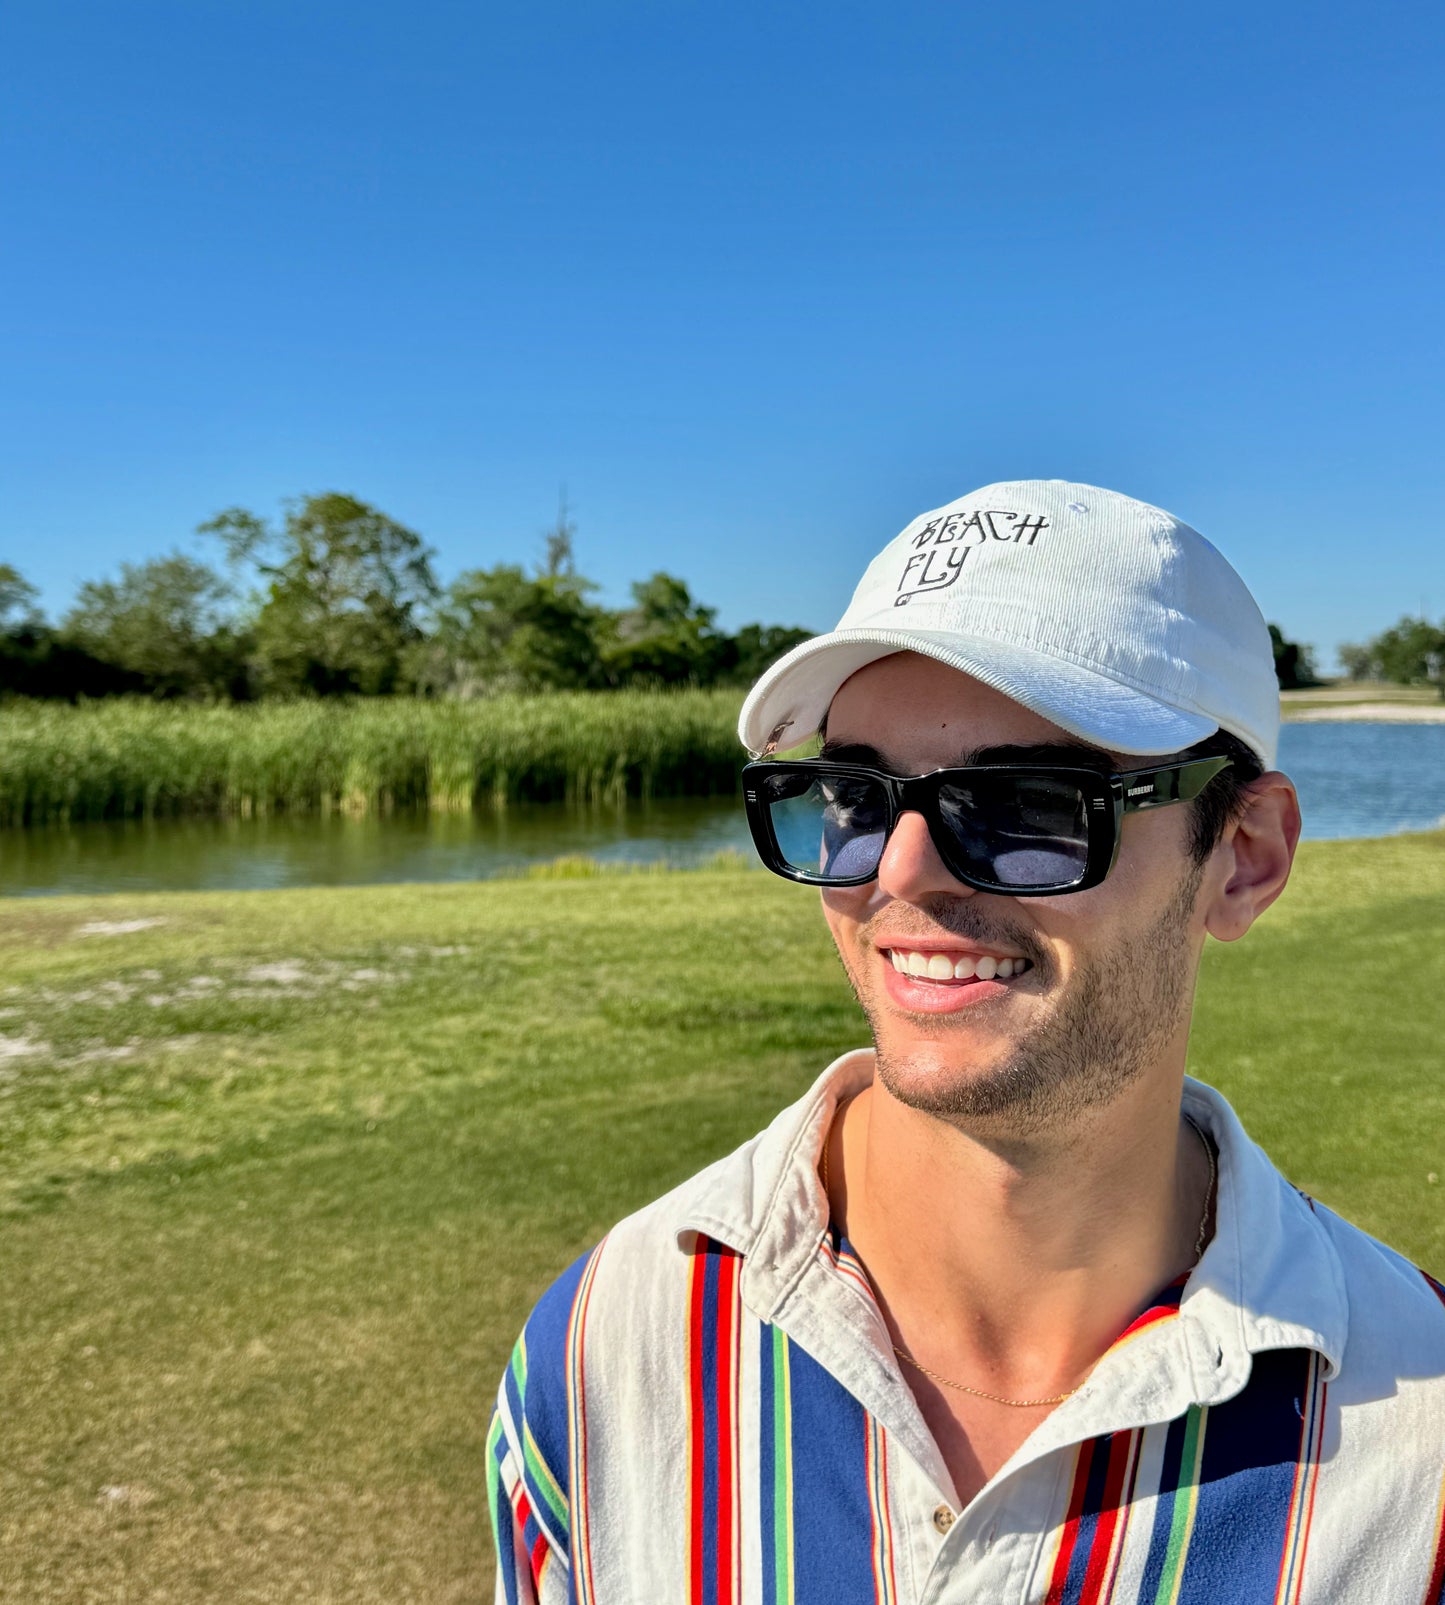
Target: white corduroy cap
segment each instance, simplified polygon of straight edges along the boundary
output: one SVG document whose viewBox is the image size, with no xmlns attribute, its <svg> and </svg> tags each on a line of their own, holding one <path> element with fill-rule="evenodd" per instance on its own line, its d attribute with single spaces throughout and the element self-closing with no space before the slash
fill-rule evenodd
<svg viewBox="0 0 1445 1605">
<path fill-rule="evenodd" d="M 836 629 L 799 645 L 766 671 L 749 694 L 740 717 L 740 739 L 753 754 L 802 742 L 818 729 L 837 690 L 858 668 L 897 651 L 916 651 L 971 675 L 1081 738 L 1123 754 L 1154 755 L 1185 749 L 1221 729 L 1236 735 L 1271 768 L 1277 752 L 1279 701 L 1268 627 L 1243 581 L 1210 541 L 1165 511 L 1109 490 L 1054 479 L 992 484 L 912 521 L 869 565 Z"/>
</svg>

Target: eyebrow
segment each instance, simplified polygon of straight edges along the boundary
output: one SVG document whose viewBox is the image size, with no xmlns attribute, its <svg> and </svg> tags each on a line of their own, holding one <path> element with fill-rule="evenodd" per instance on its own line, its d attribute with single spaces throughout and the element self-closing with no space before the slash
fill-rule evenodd
<svg viewBox="0 0 1445 1605">
<path fill-rule="evenodd" d="M 964 750 L 950 767 L 968 767 L 986 765 L 1050 765 L 1098 770 L 1108 773 L 1114 772 L 1115 762 L 1109 754 L 1084 742 L 1059 741 L 1049 743 L 993 745 Z M 819 756 L 835 762 L 854 763 L 878 769 L 890 774 L 901 775 L 905 772 L 877 749 L 867 743 L 830 741 L 821 748 Z"/>
</svg>

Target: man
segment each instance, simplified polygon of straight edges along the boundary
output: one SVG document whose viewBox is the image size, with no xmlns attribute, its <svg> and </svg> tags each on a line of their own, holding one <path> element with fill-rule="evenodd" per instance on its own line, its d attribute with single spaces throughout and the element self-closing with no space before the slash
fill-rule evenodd
<svg viewBox="0 0 1445 1605">
<path fill-rule="evenodd" d="M 769 868 L 814 887 L 875 1045 L 841 1058 L 758 1138 L 620 1225 L 544 1295 L 528 1323 L 499 1396 L 488 1452 L 502 1600 L 599 1602 L 1184 1605 L 1438 1605 L 1445 1587 L 1445 1294 L 1416 1269 L 1289 1186 L 1245 1135 L 1222 1097 L 1183 1075 L 1193 990 L 1204 939 L 1237 940 L 1284 889 L 1300 828 L 1296 796 L 1273 764 L 1279 712 L 1268 631 L 1244 585 L 1210 543 L 1163 511 L 1084 484 L 995 484 L 911 523 L 870 565 L 837 631 L 801 645 L 766 673 L 742 711 L 749 824 Z M 821 727 L 827 740 L 817 761 L 773 760 Z"/>
</svg>

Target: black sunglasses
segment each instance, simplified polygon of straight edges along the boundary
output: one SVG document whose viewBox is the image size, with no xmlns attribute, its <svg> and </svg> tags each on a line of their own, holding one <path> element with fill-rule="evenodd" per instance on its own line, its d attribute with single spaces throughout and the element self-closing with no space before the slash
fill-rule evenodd
<svg viewBox="0 0 1445 1605">
<path fill-rule="evenodd" d="M 863 885 L 875 878 L 888 839 L 904 811 L 922 814 L 940 858 L 952 877 L 975 890 L 1037 897 L 1088 889 L 1104 880 L 1117 858 L 1123 815 L 1195 798 L 1232 760 L 1213 756 L 1145 770 L 1113 772 L 1048 765 L 984 765 L 941 769 L 915 777 L 900 777 L 864 765 L 826 760 L 751 762 L 743 770 L 746 811 L 753 840 L 765 865 L 779 876 L 807 884 L 836 887 Z"/>
</svg>

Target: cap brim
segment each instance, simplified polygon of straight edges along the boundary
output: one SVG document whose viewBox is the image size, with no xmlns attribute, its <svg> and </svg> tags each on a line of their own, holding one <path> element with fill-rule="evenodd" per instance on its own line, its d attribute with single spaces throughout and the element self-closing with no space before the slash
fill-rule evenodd
<svg viewBox="0 0 1445 1605">
<path fill-rule="evenodd" d="M 1092 669 L 1029 648 L 965 634 L 857 628 L 833 631 L 800 644 L 765 672 L 749 695 L 740 714 L 739 737 L 751 753 L 762 753 L 776 733 L 778 749 L 796 746 L 817 732 L 839 687 L 865 665 L 901 651 L 917 652 L 982 681 L 1078 738 L 1126 755 L 1152 755 L 1176 752 L 1210 736 L 1219 728 L 1217 721 L 1195 712 L 1175 708 Z"/>
</svg>

